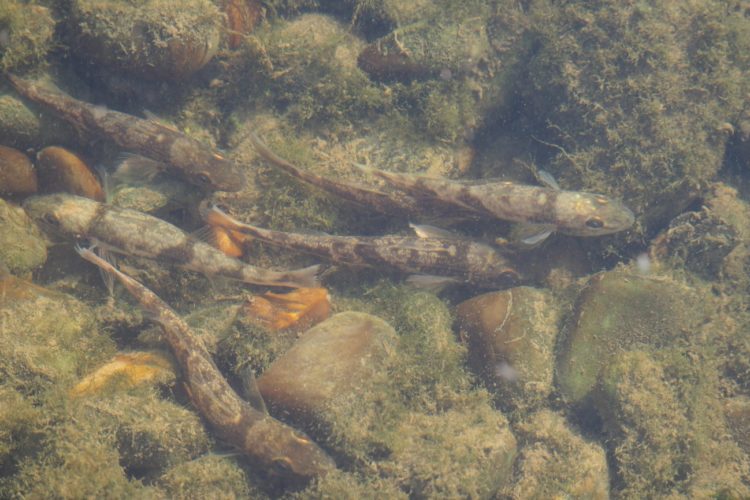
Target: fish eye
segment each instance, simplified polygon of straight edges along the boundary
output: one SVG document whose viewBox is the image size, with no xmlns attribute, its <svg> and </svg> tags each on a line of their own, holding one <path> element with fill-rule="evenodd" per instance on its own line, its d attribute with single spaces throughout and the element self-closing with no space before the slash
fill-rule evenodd
<svg viewBox="0 0 750 500">
<path fill-rule="evenodd" d="M 202 172 L 196 175 L 197 181 L 204 185 L 209 185 L 211 184 L 211 180 L 208 174 Z"/>
<path fill-rule="evenodd" d="M 287 476 L 293 473 L 293 467 L 291 461 L 288 457 L 277 457 L 272 460 L 272 464 L 273 472 L 278 475 L 283 476 Z"/>
<path fill-rule="evenodd" d="M 46 213 L 42 216 L 42 220 L 46 223 L 52 226 L 58 227 L 60 223 L 58 219 L 54 214 L 50 213 Z"/>
<path fill-rule="evenodd" d="M 595 229 L 600 229 L 604 227 L 604 223 L 603 222 L 600 218 L 596 217 L 593 217 L 587 220 L 586 220 L 585 224 L 588 228 Z"/>
</svg>

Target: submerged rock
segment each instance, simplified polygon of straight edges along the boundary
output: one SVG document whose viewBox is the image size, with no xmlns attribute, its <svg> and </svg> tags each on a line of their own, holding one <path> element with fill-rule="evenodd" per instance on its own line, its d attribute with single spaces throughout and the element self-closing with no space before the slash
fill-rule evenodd
<svg viewBox="0 0 750 500">
<path fill-rule="evenodd" d="M 114 342 L 109 337 L 98 334 L 94 314 L 90 307 L 69 295 L 49 290 L 12 276 L 7 276 L 0 280 L 0 377 L 24 393 L 38 392 L 60 384 L 72 384 L 79 372 L 88 368 L 90 363 L 113 355 L 115 348 Z"/>
<path fill-rule="evenodd" d="M 0 194 L 21 195 L 26 195 L 35 193 L 38 187 L 36 172 L 30 159 L 22 152 L 10 147 L 0 146 Z"/>
<path fill-rule="evenodd" d="M 18 274 L 25 274 L 45 263 L 47 256 L 47 251 L 45 239 L 35 224 L 26 214 L 22 208 L 0 198 L 0 261 L 12 272 Z"/>
<path fill-rule="evenodd" d="M 392 327 L 379 318 L 364 313 L 346 312 L 335 315 L 307 331 L 293 347 L 273 363 L 258 380 L 258 388 L 272 410 L 301 423 L 308 422 L 312 419 L 325 419 L 326 410 L 336 401 L 369 385 L 368 380 L 374 371 L 382 370 L 383 363 L 395 341 L 395 333 Z"/>
<path fill-rule="evenodd" d="M 379 467 L 382 473 L 393 476 L 415 498 L 494 498 L 495 493 L 509 481 L 516 452 L 516 440 L 503 414 L 481 403 L 459 409 L 453 409 L 437 415 L 429 415 L 421 413 L 408 413 L 395 431 L 400 438 L 395 444 L 390 460 Z"/>
<path fill-rule="evenodd" d="M 505 291 L 491 292 L 473 298 L 459 304 L 456 309 L 459 336 L 468 343 L 469 363 L 472 369 L 481 376 L 490 390 L 495 393 L 500 405 L 524 406 L 541 404 L 552 390 L 554 363 L 553 357 L 560 313 L 552 297 L 547 292 L 529 287 L 517 287 Z"/>
<path fill-rule="evenodd" d="M 589 441 L 573 431 L 562 416 L 549 410 L 542 410 L 518 426 L 517 433 L 520 441 L 524 443 L 515 467 L 517 479 L 511 490 L 511 498 L 569 498 L 599 500 L 609 499 L 609 476 L 607 460 L 604 449 L 597 444 Z"/>
<path fill-rule="evenodd" d="M 77 0 L 72 3 L 69 25 L 74 34 L 75 55 L 118 71 L 154 79 L 175 79 L 186 78 L 207 64 L 213 57 L 218 49 L 221 35 L 222 15 L 216 5 L 208 0 L 182 0 L 178 2 L 159 0 L 150 0 L 137 3 L 95 0 Z"/>
<path fill-rule="evenodd" d="M 674 344 L 687 336 L 705 316 L 705 303 L 697 291 L 666 277 L 655 277 L 632 274 L 623 270 L 601 272 L 592 277 L 579 295 L 572 315 L 566 324 L 557 360 L 557 382 L 562 395 L 571 403 L 581 402 L 595 386 L 600 372 L 610 364 L 612 360 L 634 347 L 657 349 Z"/>
</svg>

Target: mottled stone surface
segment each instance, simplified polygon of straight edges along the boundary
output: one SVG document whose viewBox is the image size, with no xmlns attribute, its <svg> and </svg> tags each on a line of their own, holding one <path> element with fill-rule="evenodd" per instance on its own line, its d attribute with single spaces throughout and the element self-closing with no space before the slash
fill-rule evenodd
<svg viewBox="0 0 750 500">
<path fill-rule="evenodd" d="M 512 498 L 569 498 L 599 500 L 609 499 L 609 477 L 608 466 L 604 448 L 576 433 L 568 424 L 563 416 L 548 410 L 542 410 L 518 426 L 516 430 L 520 440 L 524 443 L 516 463 L 516 480 L 512 490 Z"/>
<path fill-rule="evenodd" d="M 560 313 L 555 301 L 548 292 L 530 287 L 518 287 L 507 290 L 487 293 L 463 302 L 456 307 L 456 314 L 459 336 L 467 342 L 469 349 L 469 364 L 474 371 L 481 375 L 490 390 L 495 393 L 501 405 L 511 403 L 522 406 L 541 403 L 552 390 L 554 364 L 553 354 Z"/>
<path fill-rule="evenodd" d="M 46 244 L 43 236 L 33 221 L 29 218 L 21 207 L 0 199 L 0 260 L 13 274 L 24 274 L 44 264 L 47 258 Z"/>
<path fill-rule="evenodd" d="M 259 390 L 272 409 L 295 419 L 305 419 L 322 412 L 336 399 L 358 389 L 372 372 L 377 370 L 381 362 L 388 354 L 387 346 L 395 341 L 395 333 L 392 327 L 382 320 L 368 314 L 353 312 L 344 312 L 336 315 L 307 331 L 294 346 L 271 365 L 258 380 Z"/>
<path fill-rule="evenodd" d="M 637 346 L 645 347 L 655 350 L 672 344 L 689 335 L 692 330 L 705 315 L 705 303 L 697 291 L 667 277 L 650 277 L 618 270 L 596 274 L 591 278 L 579 296 L 572 315 L 566 325 L 557 360 L 557 383 L 562 394 L 569 402 L 579 402 L 587 396 L 596 383 L 600 371 L 608 366 L 613 358 Z"/>
</svg>

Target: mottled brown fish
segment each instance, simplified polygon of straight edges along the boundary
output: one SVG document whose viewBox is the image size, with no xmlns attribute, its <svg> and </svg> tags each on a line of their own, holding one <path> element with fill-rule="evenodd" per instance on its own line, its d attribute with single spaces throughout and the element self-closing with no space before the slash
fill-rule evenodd
<svg viewBox="0 0 750 500">
<path fill-rule="evenodd" d="M 6 73 L 7 79 L 22 96 L 49 109 L 79 129 L 108 139 L 127 151 L 139 154 L 162 163 L 170 170 L 195 185 L 208 190 L 219 191 L 239 191 L 245 187 L 246 181 L 244 174 L 228 159 L 208 146 L 154 120 L 145 119 L 78 100 L 58 90 L 43 87 L 33 82 Z"/>
<path fill-rule="evenodd" d="M 215 207 L 202 210 L 204 219 L 210 226 L 218 226 L 275 245 L 319 256 L 338 264 L 375 267 L 383 266 L 416 275 L 409 280 L 417 284 L 434 286 L 452 283 L 466 283 L 490 288 L 505 287 L 517 283 L 520 277 L 504 256 L 490 246 L 464 238 L 450 237 L 436 229 L 425 226 L 413 226 L 419 236 L 388 236 L 370 237 L 299 234 L 265 229 L 242 223 Z"/>
<path fill-rule="evenodd" d="M 537 238 L 527 238 L 536 242 L 555 231 L 574 236 L 596 236 L 609 234 L 628 229 L 634 222 L 634 214 L 620 202 L 599 194 L 562 190 L 555 186 L 537 186 L 494 180 L 463 181 L 396 173 L 365 167 L 361 169 L 386 181 L 390 191 L 385 191 L 360 184 L 327 178 L 303 170 L 276 155 L 254 134 L 249 135 L 256 150 L 264 159 L 292 176 L 342 198 L 369 207 L 386 214 L 433 216 L 437 214 L 518 222 L 537 226 Z"/>
<path fill-rule="evenodd" d="M 210 424 L 220 438 L 239 449 L 266 470 L 289 480 L 302 482 L 326 473 L 336 468 L 334 461 L 304 433 L 293 428 L 270 416 L 267 412 L 252 406 L 235 392 L 218 369 L 203 342 L 175 312 L 154 293 L 137 281 L 118 270 L 108 262 L 95 255 L 91 250 L 78 248 L 80 256 L 116 277 L 160 326 L 180 366 L 191 402 Z"/>
<path fill-rule="evenodd" d="M 99 246 L 117 253 L 168 261 L 187 269 L 203 273 L 208 276 L 220 276 L 253 284 L 294 288 L 319 286 L 317 278 L 318 266 L 288 271 L 275 271 L 256 267 L 229 256 L 210 245 L 194 238 L 170 223 L 138 211 L 114 207 L 85 198 L 67 194 L 60 193 L 51 195 L 31 197 L 24 201 L 23 207 L 30 216 L 44 226 L 50 226 L 55 230 L 75 239 L 87 238 L 96 241 Z"/>
</svg>

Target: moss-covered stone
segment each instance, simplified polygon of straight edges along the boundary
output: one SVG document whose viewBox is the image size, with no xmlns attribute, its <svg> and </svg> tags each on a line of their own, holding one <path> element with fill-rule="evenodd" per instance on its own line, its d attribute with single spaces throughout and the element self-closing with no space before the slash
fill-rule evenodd
<svg viewBox="0 0 750 500">
<path fill-rule="evenodd" d="M 537 49 L 527 64 L 528 78 L 523 84 L 524 114 L 543 153 L 551 158 L 546 167 L 566 186 L 623 197 L 641 223 L 625 237 L 639 241 L 643 233 L 658 228 L 678 214 L 697 196 L 721 166 L 726 138 L 720 126 L 741 111 L 747 94 L 748 36 L 750 22 L 740 9 L 735 9 L 720 0 L 678 5 L 654 2 L 535 2 L 530 10 L 531 28 Z"/>
<path fill-rule="evenodd" d="M 0 6 L 0 70 L 13 72 L 24 69 L 42 62 L 53 45 L 53 37 L 56 23 L 49 8 L 43 6 L 12 0 L 6 0 Z"/>
<path fill-rule="evenodd" d="M 35 393 L 55 386 L 69 388 L 79 376 L 114 354 L 115 346 L 111 339 L 99 333 L 93 311 L 87 305 L 64 293 L 51 291 L 16 278 L 6 277 L 2 282 L 3 297 L 0 303 L 0 377 L 24 393 Z"/>
<path fill-rule="evenodd" d="M 504 408 L 519 408 L 527 410 L 542 404 L 552 391 L 554 365 L 553 354 L 558 328 L 560 312 L 552 296 L 541 290 L 528 287 L 517 287 L 505 291 L 488 293 L 474 297 L 457 305 L 456 312 L 459 336 L 467 341 L 469 352 L 469 364 L 483 379 L 489 390 L 495 393 L 498 404 Z"/>
<path fill-rule="evenodd" d="M 12 272 L 19 275 L 24 275 L 44 264 L 47 258 L 46 240 L 34 222 L 29 218 L 21 207 L 0 199 L 0 261 Z"/>
<path fill-rule="evenodd" d="M 655 497 L 680 492 L 689 497 L 718 497 L 741 498 L 750 494 L 750 490 L 743 481 L 750 471 L 747 458 L 731 437 L 725 423 L 718 395 L 718 378 L 714 367 L 708 362 L 695 363 L 684 349 L 663 349 L 653 355 L 636 350 L 625 353 L 612 360 L 602 373 L 600 382 L 593 396 L 594 404 L 602 417 L 616 469 L 618 494 L 627 497 Z"/>
<path fill-rule="evenodd" d="M 384 92 L 370 82 L 365 73 L 357 67 L 357 55 L 363 43 L 349 33 L 345 27 L 329 17 L 316 14 L 305 14 L 291 21 L 279 21 L 265 30 L 260 30 L 252 43 L 247 44 L 247 53 L 242 60 L 252 62 L 243 69 L 241 91 L 243 96 L 251 95 L 254 102 L 263 97 L 268 98 L 278 107 L 284 110 L 288 120 L 298 126 L 310 123 L 346 124 L 365 117 L 371 112 L 382 108 L 389 100 Z"/>
<path fill-rule="evenodd" d="M 232 459 L 218 455 L 209 454 L 194 460 L 177 464 L 166 471 L 157 481 L 160 488 L 164 490 L 169 498 L 180 499 L 209 498 L 222 498 L 226 499 L 245 498 L 261 499 L 266 497 L 249 483 L 245 473 Z"/>
<path fill-rule="evenodd" d="M 121 393 L 108 397 L 91 399 L 82 402 L 93 417 L 97 419 L 115 435 L 120 463 L 129 473 L 139 477 L 151 477 L 173 465 L 193 459 L 208 450 L 209 439 L 202 422 L 195 412 L 159 398 L 153 391 L 142 391 L 136 394 Z"/>
<path fill-rule="evenodd" d="M 79 54 L 88 63 L 94 61 L 118 71 L 155 79 L 177 79 L 187 77 L 204 66 L 215 54 L 219 47 L 222 16 L 215 4 L 208 0 L 183 0 L 179 2 L 160 0 L 137 2 L 104 1 L 100 0 L 78 0 L 72 3 L 68 27 L 73 34 L 73 42 L 76 48 L 74 54 Z"/>
<path fill-rule="evenodd" d="M 36 107 L 27 104 L 14 94 L 0 94 L 0 135 L 3 139 L 3 145 L 12 146 L 22 150 L 29 148 L 37 149 L 50 144 L 69 144 L 74 143 L 75 131 L 61 120 L 44 113 Z"/>
<path fill-rule="evenodd" d="M 569 498 L 596 500 L 604 500 L 609 498 L 609 476 L 605 450 L 597 444 L 587 440 L 572 430 L 563 417 L 549 410 L 541 410 L 519 425 L 515 430 L 522 445 L 516 466 L 516 480 L 510 491 L 513 498 Z"/>
<path fill-rule="evenodd" d="M 708 302 L 698 289 L 692 289 L 681 283 L 666 277 L 656 277 L 633 274 L 623 270 L 600 273 L 591 278 L 579 296 L 573 313 L 566 324 L 557 360 L 557 382 L 563 396 L 571 403 L 581 402 L 596 384 L 599 372 L 615 358 L 624 352 L 635 347 L 654 350 L 688 341 L 687 335 L 706 317 Z"/>
<path fill-rule="evenodd" d="M 390 459 L 380 465 L 380 470 L 387 475 L 393 475 L 405 491 L 418 498 L 493 498 L 496 492 L 509 481 L 516 450 L 516 441 L 504 416 L 491 408 L 480 398 L 459 409 L 453 409 L 437 415 L 429 415 L 421 413 L 410 413 L 395 430 L 400 439 L 394 442 Z"/>
</svg>

